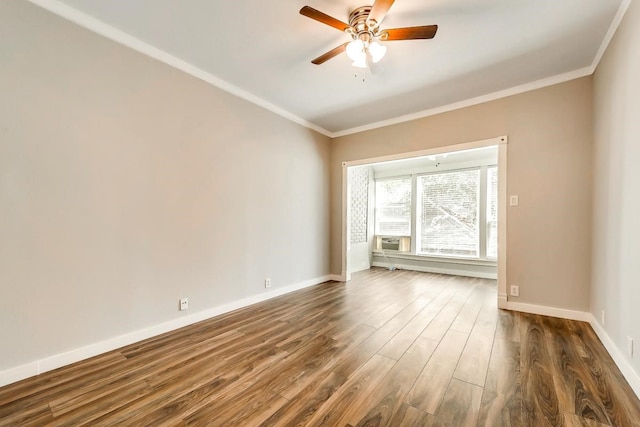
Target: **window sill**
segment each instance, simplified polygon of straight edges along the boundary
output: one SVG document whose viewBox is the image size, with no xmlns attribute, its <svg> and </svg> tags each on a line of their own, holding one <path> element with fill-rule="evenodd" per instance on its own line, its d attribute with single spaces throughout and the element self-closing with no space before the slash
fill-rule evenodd
<svg viewBox="0 0 640 427">
<path fill-rule="evenodd" d="M 406 259 L 428 261 L 444 263 L 487 266 L 497 266 L 497 260 L 488 260 L 464 258 L 442 257 L 438 257 L 423 255 L 419 255 L 412 253 L 406 253 L 386 251 L 384 252 L 374 250 L 372 255 L 397 259 Z"/>
</svg>

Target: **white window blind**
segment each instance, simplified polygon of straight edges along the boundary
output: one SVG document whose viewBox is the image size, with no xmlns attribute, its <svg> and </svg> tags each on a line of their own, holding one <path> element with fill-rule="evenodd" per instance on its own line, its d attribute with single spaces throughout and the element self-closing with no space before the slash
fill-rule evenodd
<svg viewBox="0 0 640 427">
<path fill-rule="evenodd" d="M 497 255 L 498 240 L 497 233 L 498 209 L 498 171 L 497 167 L 493 166 L 487 168 L 487 231 L 486 250 L 487 258 L 496 259 Z"/>
<path fill-rule="evenodd" d="M 411 177 L 401 177 L 399 178 L 385 179 L 376 181 L 376 187 L 375 228 L 376 235 L 397 236 L 411 236 Z"/>
<path fill-rule="evenodd" d="M 418 176 L 418 227 L 419 231 L 417 248 L 420 253 L 431 255 L 461 257 L 479 257 L 479 223 L 480 169 L 469 169 Z"/>
</svg>

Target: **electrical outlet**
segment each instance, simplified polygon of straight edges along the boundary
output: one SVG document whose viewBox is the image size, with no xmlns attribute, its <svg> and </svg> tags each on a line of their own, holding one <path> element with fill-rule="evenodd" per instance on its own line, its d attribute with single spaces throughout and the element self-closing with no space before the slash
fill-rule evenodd
<svg viewBox="0 0 640 427">
<path fill-rule="evenodd" d="M 602 326 L 605 326 L 606 320 L 605 314 L 605 310 L 601 310 L 601 322 Z"/>
<path fill-rule="evenodd" d="M 518 206 L 519 204 L 519 199 L 518 195 L 511 195 L 509 201 L 510 199 L 510 206 Z"/>
<path fill-rule="evenodd" d="M 634 348 L 633 347 L 633 338 L 629 337 L 627 337 L 627 343 L 628 353 L 630 357 L 633 357 Z"/>
<path fill-rule="evenodd" d="M 270 278 L 266 278 L 265 281 L 265 288 L 270 288 L 271 284 L 271 280 Z"/>
<path fill-rule="evenodd" d="M 189 306 L 189 302 L 188 298 L 184 297 L 186 298 L 181 298 L 179 301 L 179 310 L 182 311 L 188 310 Z"/>
<path fill-rule="evenodd" d="M 510 286 L 510 296 L 517 297 L 519 296 L 519 286 L 515 285 L 511 285 L 513 286 Z"/>
</svg>

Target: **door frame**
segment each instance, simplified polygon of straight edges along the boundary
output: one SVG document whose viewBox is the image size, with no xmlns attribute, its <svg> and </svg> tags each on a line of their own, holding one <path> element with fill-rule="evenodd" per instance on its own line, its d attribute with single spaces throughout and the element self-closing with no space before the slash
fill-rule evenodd
<svg viewBox="0 0 640 427">
<path fill-rule="evenodd" d="M 508 136 L 505 135 L 489 139 L 450 145 L 416 151 L 342 162 L 342 185 L 341 234 L 342 239 L 341 246 L 341 281 L 347 281 L 351 279 L 348 267 L 347 247 L 348 243 L 348 226 L 347 222 L 348 216 L 348 167 L 361 166 L 382 162 L 407 159 L 426 156 L 491 146 L 498 146 L 498 255 L 497 263 L 498 301 L 498 308 L 506 308 L 507 302 L 507 203 L 507 152 Z"/>
</svg>

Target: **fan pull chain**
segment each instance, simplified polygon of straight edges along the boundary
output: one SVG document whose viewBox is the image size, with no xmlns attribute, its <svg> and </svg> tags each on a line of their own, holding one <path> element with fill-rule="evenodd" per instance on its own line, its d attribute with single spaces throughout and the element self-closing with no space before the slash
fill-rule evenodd
<svg viewBox="0 0 640 427">
<path fill-rule="evenodd" d="M 363 70 L 361 79 L 362 83 L 366 83 L 366 70 Z M 359 79 L 360 79 L 360 77 L 358 73 L 356 73 L 358 72 L 354 73 L 354 78 Z"/>
</svg>

